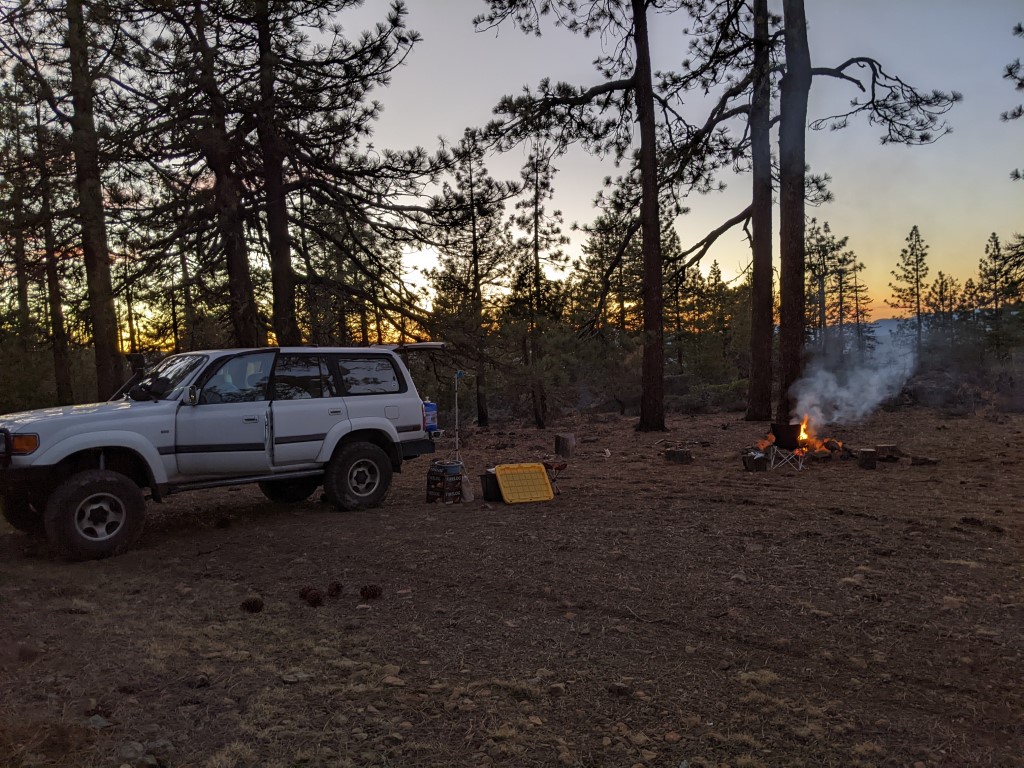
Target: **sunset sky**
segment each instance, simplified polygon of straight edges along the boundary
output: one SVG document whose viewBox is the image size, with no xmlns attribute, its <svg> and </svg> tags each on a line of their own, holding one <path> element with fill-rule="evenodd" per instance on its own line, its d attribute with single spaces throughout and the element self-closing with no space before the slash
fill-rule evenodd
<svg viewBox="0 0 1024 768">
<path fill-rule="evenodd" d="M 1024 165 L 1024 120 L 1004 124 L 998 116 L 1024 99 L 1002 75 L 1005 65 L 1024 56 L 1024 40 L 1011 34 L 1014 24 L 1024 20 L 1024 5 L 1018 0 L 808 0 L 806 4 L 813 66 L 835 66 L 852 56 L 871 56 L 918 89 L 960 90 L 965 99 L 947 116 L 954 132 L 931 146 L 880 146 L 881 130 L 860 121 L 839 132 L 809 132 L 807 157 L 813 172 L 830 174 L 835 201 L 808 213 L 830 223 L 834 233 L 849 236 L 849 246 L 867 266 L 864 276 L 876 305 L 875 318 L 889 317 L 888 283 L 910 228 L 916 224 L 929 248 L 930 280 L 941 270 L 962 280 L 975 276 L 989 233 L 996 232 L 1004 242 L 1024 229 L 1024 182 L 1011 182 L 1008 172 Z M 471 18 L 488 7 L 482 0 L 408 0 L 410 25 L 424 36 L 389 88 L 376 94 L 386 109 L 374 136 L 375 144 L 396 149 L 419 145 L 434 149 L 440 136 L 457 141 L 465 127 L 486 124 L 498 99 L 548 77 L 587 86 L 601 82 L 591 65 L 601 41 L 576 36 L 548 24 L 540 38 L 527 36 L 510 26 L 486 33 L 475 33 Z M 600 161 L 578 149 L 558 162 L 555 205 L 563 211 L 567 222 L 589 222 L 595 216 L 592 200 L 604 176 L 617 173 L 610 160 Z M 724 193 L 690 199 L 692 212 L 675 223 L 685 246 L 691 244 L 749 203 L 749 177 L 731 177 Z M 657 68 L 675 68 L 686 53 L 683 16 L 651 15 L 652 48 Z M 808 116 L 819 117 L 842 107 L 857 94 L 854 87 L 836 80 L 815 78 Z M 743 270 L 749 261 L 749 247 L 739 231 L 712 250 L 703 267 L 717 258 L 727 278 Z M 371 0 L 361 9 L 340 18 L 350 36 L 368 26 L 386 12 L 383 0 Z M 516 179 L 525 155 L 515 152 L 488 161 L 494 177 Z M 705 105 L 694 95 L 693 114 L 696 119 Z M 580 242 L 578 234 L 569 250 L 577 254 Z"/>
</svg>

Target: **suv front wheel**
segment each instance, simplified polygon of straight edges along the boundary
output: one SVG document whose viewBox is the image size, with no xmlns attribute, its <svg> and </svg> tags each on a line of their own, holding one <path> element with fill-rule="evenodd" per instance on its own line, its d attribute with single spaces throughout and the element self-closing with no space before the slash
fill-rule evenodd
<svg viewBox="0 0 1024 768">
<path fill-rule="evenodd" d="M 33 509 L 27 496 L 12 493 L 0 497 L 0 508 L 6 521 L 15 529 L 30 534 L 41 534 L 45 532 L 43 516 Z"/>
<path fill-rule="evenodd" d="M 329 502 L 341 510 L 354 510 L 378 506 L 387 494 L 392 478 L 392 467 L 390 459 L 385 451 L 375 444 L 366 442 L 354 442 L 341 447 L 328 463 L 324 479 L 324 490 Z"/>
<path fill-rule="evenodd" d="M 132 480 L 119 473 L 106 470 L 86 470 L 71 476 L 54 491 L 47 504 L 45 515 L 45 525 L 47 536 L 63 557 L 75 560 L 97 559 L 121 553 L 129 548 L 141 535 L 145 511 L 145 500 L 142 492 Z"/>
</svg>

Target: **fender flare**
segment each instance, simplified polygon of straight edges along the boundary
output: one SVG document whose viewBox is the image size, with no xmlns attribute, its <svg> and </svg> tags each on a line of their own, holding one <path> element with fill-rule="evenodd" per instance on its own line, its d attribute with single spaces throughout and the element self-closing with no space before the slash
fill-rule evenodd
<svg viewBox="0 0 1024 768">
<path fill-rule="evenodd" d="M 326 436 L 321 450 L 316 459 L 318 463 L 325 464 L 330 460 L 339 444 L 349 435 L 356 432 L 372 431 L 380 433 L 386 436 L 388 441 L 392 447 L 388 451 L 393 458 L 399 441 L 399 434 L 391 421 L 382 417 L 365 417 L 337 424 Z M 402 454 L 398 453 L 399 462 Z"/>
<path fill-rule="evenodd" d="M 165 485 L 168 480 L 158 449 L 148 440 L 138 433 L 126 431 L 106 430 L 108 431 L 90 431 L 72 435 L 61 440 L 49 447 L 31 462 L 35 466 L 52 466 L 58 464 L 69 456 L 80 452 L 99 450 L 106 448 L 119 448 L 132 451 L 141 457 L 153 483 L 157 485 Z"/>
</svg>

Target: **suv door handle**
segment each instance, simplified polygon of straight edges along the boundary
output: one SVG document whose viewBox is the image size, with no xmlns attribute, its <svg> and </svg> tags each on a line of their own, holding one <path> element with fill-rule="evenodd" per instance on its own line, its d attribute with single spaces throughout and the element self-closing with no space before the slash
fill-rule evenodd
<svg viewBox="0 0 1024 768">
<path fill-rule="evenodd" d="M 254 415 L 252 415 L 243 417 L 243 423 L 259 423 L 259 417 Z"/>
<path fill-rule="evenodd" d="M 332 408 L 330 409 L 329 410 L 329 415 L 341 415 L 342 413 L 342 409 L 338 408 Z"/>
</svg>

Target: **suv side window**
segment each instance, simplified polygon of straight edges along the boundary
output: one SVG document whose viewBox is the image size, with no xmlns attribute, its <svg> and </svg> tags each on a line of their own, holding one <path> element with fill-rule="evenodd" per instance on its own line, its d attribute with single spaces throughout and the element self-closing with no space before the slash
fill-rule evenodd
<svg viewBox="0 0 1024 768">
<path fill-rule="evenodd" d="M 357 395 L 400 393 L 406 391 L 407 386 L 390 356 L 378 355 L 354 356 L 356 355 L 335 357 L 346 395 Z"/>
<path fill-rule="evenodd" d="M 280 354 L 275 367 L 272 387 L 274 400 L 294 400 L 337 396 L 337 389 L 333 375 L 319 354 Z"/>
<path fill-rule="evenodd" d="M 275 353 L 270 352 L 244 354 L 224 360 L 204 382 L 199 404 L 262 401 L 267 399 L 266 386 Z"/>
</svg>

